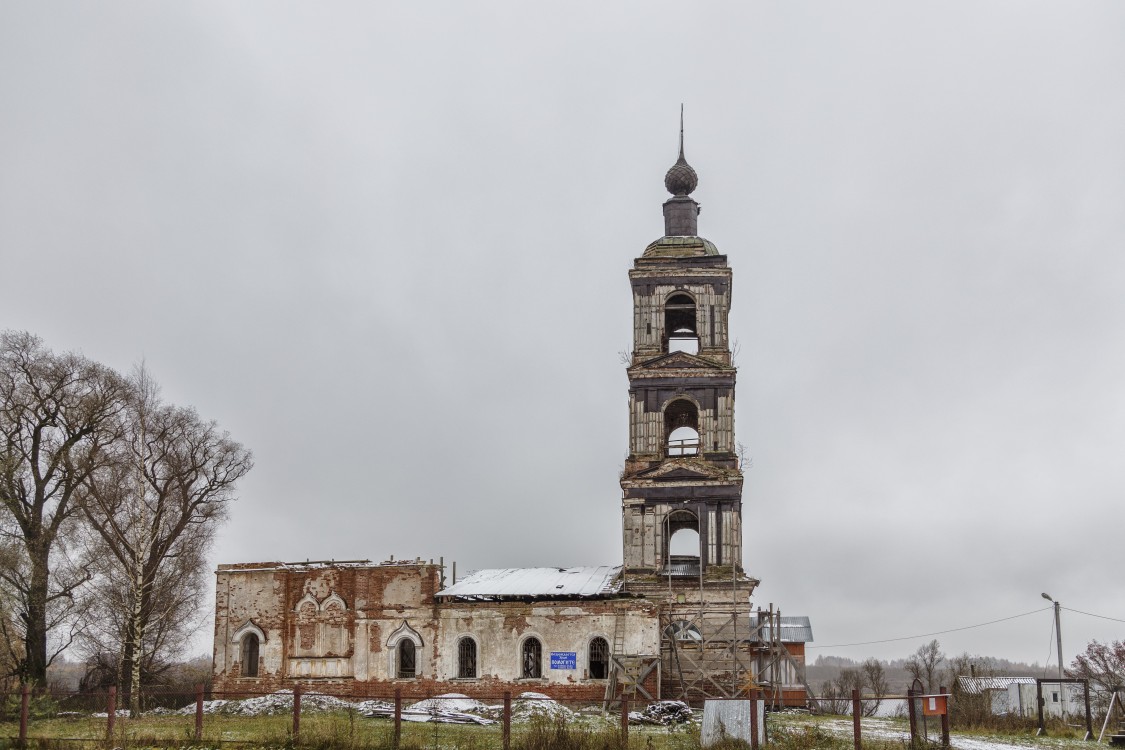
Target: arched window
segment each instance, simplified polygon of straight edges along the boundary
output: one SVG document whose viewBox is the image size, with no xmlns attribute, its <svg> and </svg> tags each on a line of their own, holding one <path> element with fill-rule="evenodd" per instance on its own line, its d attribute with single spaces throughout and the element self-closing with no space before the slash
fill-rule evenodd
<svg viewBox="0 0 1125 750">
<path fill-rule="evenodd" d="M 258 636 L 254 633 L 247 633 L 241 640 L 240 656 L 241 660 L 241 677 L 257 677 L 259 669 L 259 641 Z"/>
<path fill-rule="evenodd" d="M 688 294 L 678 293 L 671 296 L 665 303 L 665 341 L 664 352 L 671 352 L 682 351 L 691 354 L 697 354 L 699 349 L 699 337 L 697 327 L 695 302 Z"/>
<path fill-rule="evenodd" d="M 461 638 L 458 642 L 458 678 L 477 678 L 477 643 L 471 638 L 466 636 Z"/>
<path fill-rule="evenodd" d="M 665 431 L 667 441 L 666 456 L 689 456 L 698 455 L 700 449 L 699 420 L 698 409 L 694 403 L 686 399 L 681 398 L 675 400 L 668 404 L 664 411 Z"/>
<path fill-rule="evenodd" d="M 589 676 L 593 679 L 607 679 L 609 675 L 609 647 L 606 639 L 599 637 L 595 637 L 589 642 L 588 653 Z"/>
<path fill-rule="evenodd" d="M 686 620 L 678 620 L 673 622 L 663 630 L 666 637 L 673 638 L 682 643 L 698 643 L 702 641 L 702 636 L 697 626 Z"/>
<path fill-rule="evenodd" d="M 521 678 L 542 678 L 542 643 L 536 638 L 532 637 L 525 640 L 521 649 Z"/>
<path fill-rule="evenodd" d="M 398 679 L 412 679 L 416 677 L 416 648 L 414 642 L 408 638 L 404 638 L 399 641 L 397 652 L 398 659 L 397 672 Z"/>
</svg>

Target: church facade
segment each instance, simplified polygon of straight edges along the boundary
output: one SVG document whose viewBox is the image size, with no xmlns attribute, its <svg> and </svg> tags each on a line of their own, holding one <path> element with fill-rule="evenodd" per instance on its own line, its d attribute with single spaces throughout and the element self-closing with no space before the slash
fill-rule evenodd
<svg viewBox="0 0 1125 750">
<path fill-rule="evenodd" d="M 732 270 L 714 244 L 698 235 L 697 174 L 684 157 L 682 132 L 678 159 L 664 179 L 671 196 L 664 204 L 665 235 L 647 246 L 628 272 L 633 296 L 633 347 L 628 368 L 629 454 L 622 474 L 622 558 L 620 566 L 481 570 L 456 582 L 430 560 L 221 564 L 216 573 L 214 688 L 219 691 L 262 692 L 301 683 L 310 688 L 345 695 L 382 695 L 397 687 L 408 696 L 477 690 L 536 690 L 563 699 L 611 701 L 621 696 L 679 698 L 738 697 L 752 687 L 765 687 L 770 674 L 796 684 L 804 672 L 749 601 L 758 582 L 742 570 L 742 476 L 734 429 L 735 368 L 732 361 L 727 320 L 732 302 Z M 787 703 L 803 701 L 798 685 L 772 681 Z"/>
</svg>

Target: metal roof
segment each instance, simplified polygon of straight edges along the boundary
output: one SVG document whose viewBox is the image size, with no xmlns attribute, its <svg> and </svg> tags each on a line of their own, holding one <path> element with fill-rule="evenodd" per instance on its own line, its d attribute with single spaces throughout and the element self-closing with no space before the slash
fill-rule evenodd
<svg viewBox="0 0 1125 750">
<path fill-rule="evenodd" d="M 684 561 L 678 561 L 674 559 L 663 567 L 659 573 L 660 576 L 684 577 L 698 577 L 700 574 L 700 562 L 698 558 Z"/>
<path fill-rule="evenodd" d="M 620 589 L 621 566 L 599 566 L 597 567 L 486 569 L 473 572 L 453 585 L 438 592 L 435 596 L 471 599 L 533 598 L 547 598 L 598 597 L 616 594 Z"/>
<path fill-rule="evenodd" d="M 1010 684 L 1035 684 L 1036 680 L 1032 677 L 993 677 L 983 678 L 958 676 L 959 687 L 968 694 L 980 694 L 988 690 L 1006 690 Z"/>
<path fill-rule="evenodd" d="M 810 617 L 806 616 L 782 616 L 780 626 L 780 640 L 784 643 L 805 643 L 813 641 Z M 751 628 L 757 628 L 760 621 L 764 620 L 764 624 L 760 632 L 760 639 L 764 642 L 772 639 L 772 628 L 767 613 L 750 613 Z"/>
</svg>

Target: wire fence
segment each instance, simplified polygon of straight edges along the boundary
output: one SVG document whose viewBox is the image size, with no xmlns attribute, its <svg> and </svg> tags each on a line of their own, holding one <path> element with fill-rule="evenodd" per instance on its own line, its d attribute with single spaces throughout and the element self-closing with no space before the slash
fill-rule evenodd
<svg viewBox="0 0 1125 750">
<path fill-rule="evenodd" d="M 71 743 L 92 747 L 178 746 L 185 745 L 228 746 L 387 748 L 439 747 L 512 748 L 537 746 L 528 736 L 556 725 L 612 738 L 614 747 L 629 747 L 629 730 L 685 728 L 679 733 L 684 742 L 662 742 L 662 748 L 690 748 L 695 711 L 675 701 L 643 701 L 618 698 L 610 702 L 588 700 L 558 700 L 539 693 L 465 688 L 465 695 L 404 693 L 401 688 L 371 689 L 359 695 L 298 687 L 273 693 L 205 690 L 201 685 L 194 692 L 146 690 L 136 717 L 128 708 L 129 699 L 112 688 L 102 692 L 23 691 L 4 695 L 0 705 L 0 739 L 20 746 Z"/>
<path fill-rule="evenodd" d="M 112 688 L 101 692 L 17 691 L 0 695 L 0 745 L 55 747 L 215 747 L 420 748 L 458 748 L 518 750 L 548 745 L 544 732 L 570 731 L 592 741 L 563 746 L 694 750 L 706 744 L 713 707 L 722 733 L 741 738 L 752 748 L 767 747 L 784 738 L 793 707 L 769 710 L 768 695 L 751 691 L 754 700 L 709 701 L 703 712 L 678 701 L 558 699 L 540 693 L 478 688 L 468 682 L 457 696 L 420 691 L 417 686 L 370 686 L 362 695 L 296 686 L 293 690 L 261 691 L 165 690 L 145 690 L 137 716 L 129 712 L 129 699 Z M 951 717 L 959 699 L 941 687 L 937 693 L 868 697 L 854 690 L 850 696 L 812 699 L 796 712 L 829 715 L 817 725 L 853 740 L 855 747 L 950 746 Z"/>
</svg>

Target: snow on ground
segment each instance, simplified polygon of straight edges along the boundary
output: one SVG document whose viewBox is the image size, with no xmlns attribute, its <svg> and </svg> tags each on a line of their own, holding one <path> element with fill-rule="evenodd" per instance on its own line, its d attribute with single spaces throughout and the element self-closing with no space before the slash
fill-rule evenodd
<svg viewBox="0 0 1125 750">
<path fill-rule="evenodd" d="M 1004 738 L 968 737 L 951 732 L 951 747 L 955 750 L 1026 750 L 1030 748 L 1083 748 L 1089 745 L 1078 740 L 1046 737 L 1032 738 Z M 909 730 L 896 721 L 880 718 L 864 718 L 861 730 L 864 737 L 893 740 L 909 741 Z M 817 724 L 823 728 L 834 733 L 851 736 L 854 728 L 851 719 L 831 719 Z"/>
</svg>

